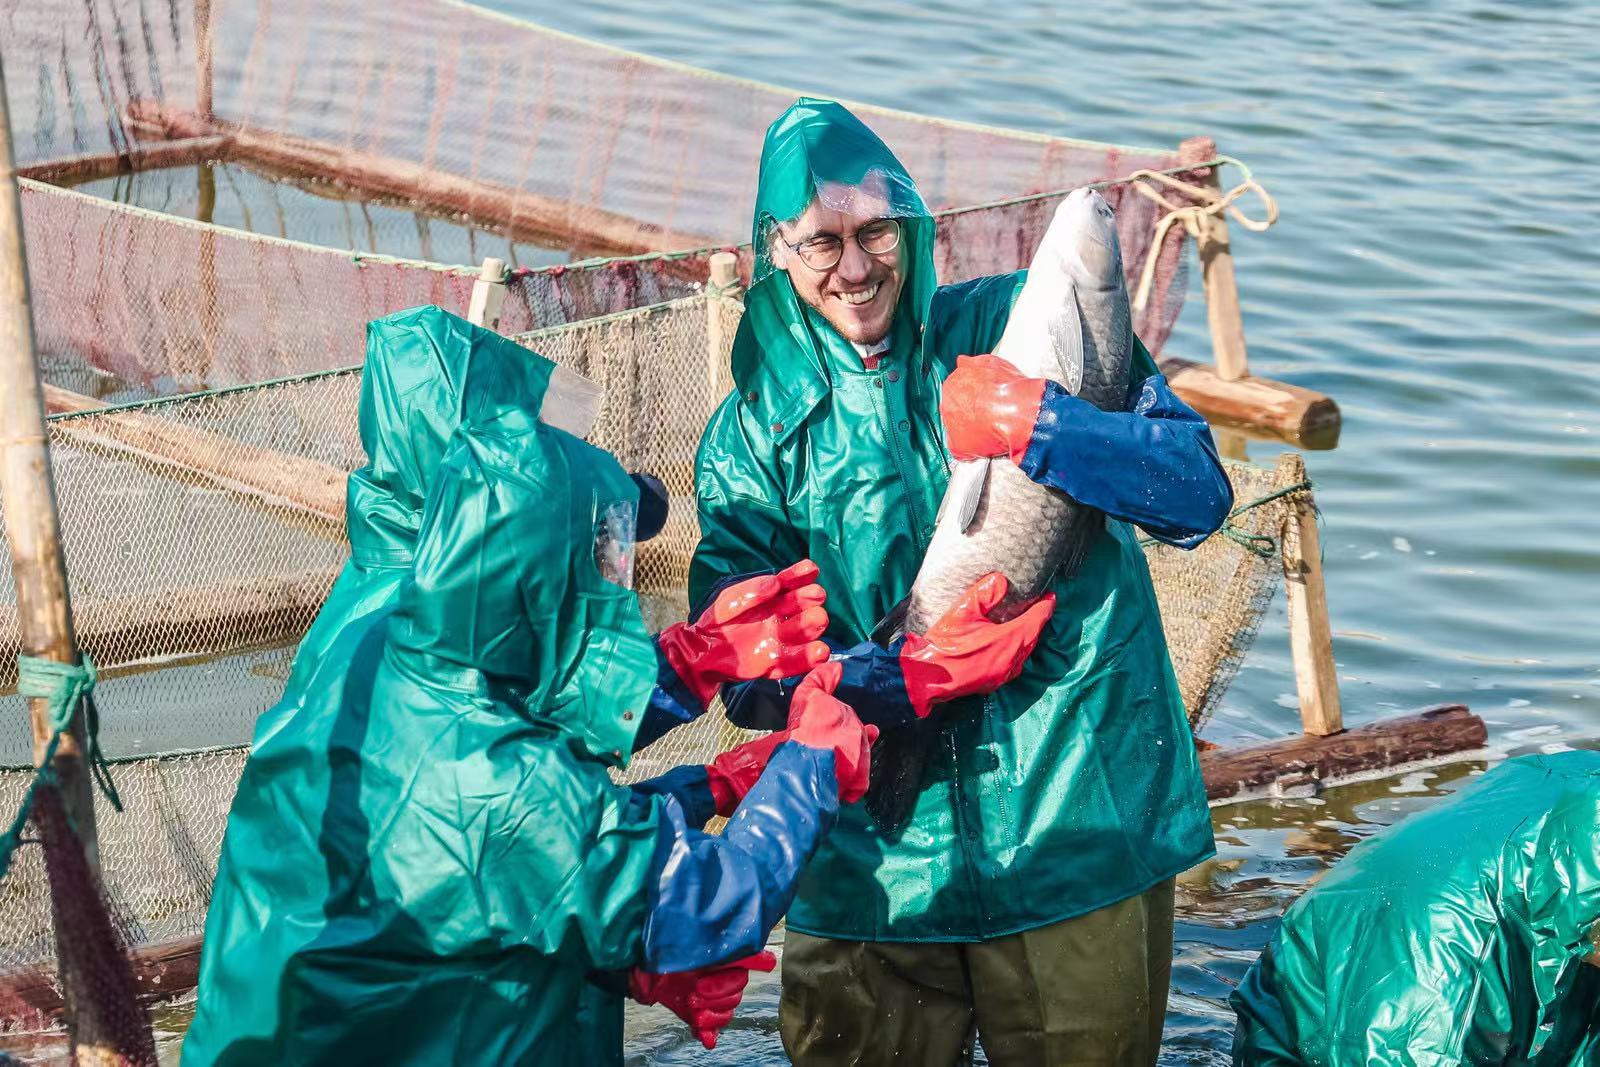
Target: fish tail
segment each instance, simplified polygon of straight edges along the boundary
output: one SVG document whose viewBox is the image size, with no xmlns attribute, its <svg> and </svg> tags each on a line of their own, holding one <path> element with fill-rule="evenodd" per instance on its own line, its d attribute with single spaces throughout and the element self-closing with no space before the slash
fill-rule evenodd
<svg viewBox="0 0 1600 1067">
<path fill-rule="evenodd" d="M 938 746 L 941 729 L 941 716 L 937 713 L 903 728 L 883 733 L 872 747 L 870 781 L 865 797 L 866 808 L 876 827 L 889 838 L 897 838 L 909 820 L 922 787 L 926 770 Z"/>
</svg>

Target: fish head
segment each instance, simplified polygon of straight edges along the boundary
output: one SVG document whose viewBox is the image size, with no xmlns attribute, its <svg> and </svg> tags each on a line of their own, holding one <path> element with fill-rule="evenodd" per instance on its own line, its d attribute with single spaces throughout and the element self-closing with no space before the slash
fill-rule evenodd
<svg viewBox="0 0 1600 1067">
<path fill-rule="evenodd" d="M 1096 190 L 1081 188 L 1070 192 L 1057 210 L 1043 246 L 1055 248 L 1061 257 L 1061 266 L 1077 285 L 1100 290 L 1113 288 L 1124 283 L 1123 266 L 1114 210 Z"/>
</svg>

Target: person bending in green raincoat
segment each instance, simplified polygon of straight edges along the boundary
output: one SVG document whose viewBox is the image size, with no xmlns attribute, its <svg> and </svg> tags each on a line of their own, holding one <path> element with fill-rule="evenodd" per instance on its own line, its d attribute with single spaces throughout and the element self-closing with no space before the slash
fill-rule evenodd
<svg viewBox="0 0 1600 1067">
<path fill-rule="evenodd" d="M 704 710 L 699 700 L 724 680 L 805 669 L 827 654 L 813 639 L 827 622 L 810 563 L 727 590 L 691 625 L 674 626 L 652 643 L 628 588 L 639 492 L 610 456 L 539 420 L 556 373 L 548 360 L 433 307 L 372 323 L 362 387 L 361 430 L 369 462 L 350 479 L 351 560 L 298 653 L 284 701 L 263 716 L 229 820 L 206 929 L 197 1012 L 183 1047 L 184 1064 L 620 1064 L 622 995 L 672 1008 L 708 1046 L 739 1000 L 749 968 L 773 966 L 760 947 L 790 898 L 797 873 L 845 800 L 864 791 L 870 729 L 827 693 L 840 669 L 820 667 L 797 702 L 790 729 L 627 790 L 608 778 L 637 745 Z M 733 816 L 722 839 L 698 832 L 713 812 Z"/>
<path fill-rule="evenodd" d="M 712 416 L 697 457 L 697 494 L 702 535 L 690 573 L 691 597 L 705 596 L 724 581 L 813 558 L 829 596 L 829 640 L 842 664 L 841 696 L 886 735 L 938 715 L 938 744 L 900 826 L 852 804 L 806 871 L 787 921 L 780 1018 L 784 1046 L 796 1064 L 954 1064 L 978 1033 L 993 1064 L 1150 1064 L 1157 1056 L 1170 974 L 1174 876 L 1213 853 L 1211 827 L 1194 745 L 1162 633 L 1158 607 L 1134 525 L 1167 543 L 1191 548 L 1220 526 L 1232 493 L 1205 422 L 1171 393 L 1143 346 L 1137 348 L 1127 412 L 1107 412 L 988 361 L 956 358 L 993 351 L 1024 278 L 1022 272 L 939 287 L 934 276 L 934 223 L 907 172 L 879 138 L 839 103 L 802 98 L 771 125 L 763 149 L 753 225 L 756 264 L 731 359 L 735 390 Z M 952 456 L 1009 455 L 1029 475 L 1110 516 L 1080 569 L 1031 612 L 1002 623 L 986 616 L 1007 588 L 991 575 L 929 633 L 882 648 L 866 639 L 908 592 L 931 536 Z M 793 683 L 753 682 L 725 693 L 736 721 L 757 724 L 783 705 Z M 964 398 L 941 419 L 941 395 Z"/>
<path fill-rule="evenodd" d="M 1239 1019 L 1232 1053 L 1239 1067 L 1376 1067 L 1386 1065 L 1505 1067 L 1598 1067 L 1600 1061 L 1600 815 L 1600 752 L 1574 751 L 1509 759 L 1450 797 L 1359 844 L 1289 909 L 1272 939 L 1230 999 Z"/>
</svg>

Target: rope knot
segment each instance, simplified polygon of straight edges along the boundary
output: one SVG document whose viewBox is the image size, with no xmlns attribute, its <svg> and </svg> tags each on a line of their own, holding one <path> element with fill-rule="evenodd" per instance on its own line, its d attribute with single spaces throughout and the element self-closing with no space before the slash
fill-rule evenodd
<svg viewBox="0 0 1600 1067">
<path fill-rule="evenodd" d="M 1244 175 L 1243 180 L 1225 194 L 1211 187 L 1185 182 L 1170 174 L 1149 170 L 1139 170 L 1129 176 L 1130 185 L 1136 192 L 1166 209 L 1166 213 L 1156 223 L 1155 234 L 1146 257 L 1139 284 L 1131 302 L 1132 311 L 1142 311 L 1146 306 L 1153 283 L 1155 266 L 1169 230 L 1180 223 L 1190 237 L 1198 242 L 1204 234 L 1208 219 L 1228 214 L 1243 227 L 1254 232 L 1263 232 L 1277 221 L 1278 209 L 1275 200 L 1253 176 L 1243 163 L 1231 157 L 1219 156 L 1215 161 L 1215 168 L 1230 163 L 1240 168 Z M 1247 217 L 1236 205 L 1236 201 L 1253 192 L 1263 201 L 1266 211 L 1264 220 Z M 1151 183 L 1164 185 L 1188 198 L 1190 203 L 1178 203 L 1168 199 Z"/>
</svg>

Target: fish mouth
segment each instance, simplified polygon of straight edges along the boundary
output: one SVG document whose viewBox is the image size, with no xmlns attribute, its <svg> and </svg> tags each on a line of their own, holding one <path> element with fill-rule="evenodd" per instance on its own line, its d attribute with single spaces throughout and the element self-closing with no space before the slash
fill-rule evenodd
<svg viewBox="0 0 1600 1067">
<path fill-rule="evenodd" d="M 882 287 L 881 281 L 863 289 L 850 292 L 835 292 L 831 295 L 849 307 L 860 307 L 871 303 L 876 298 Z"/>
</svg>

